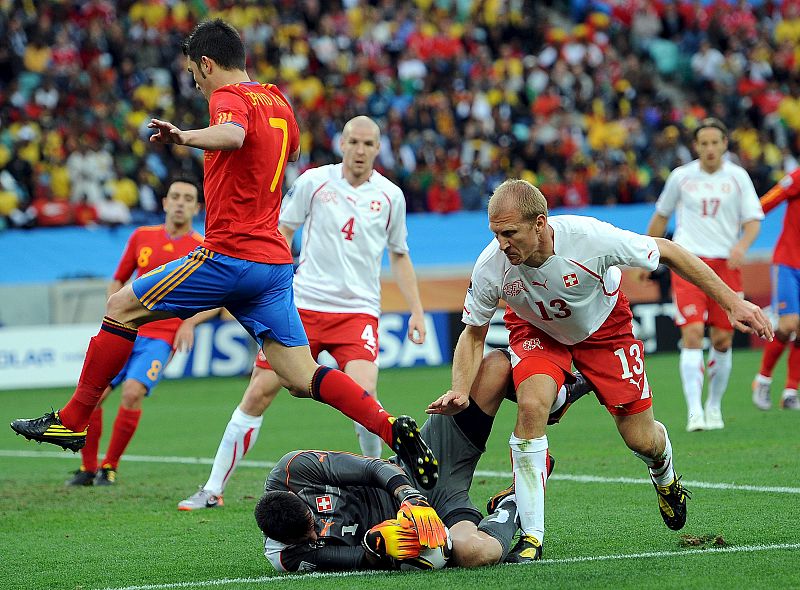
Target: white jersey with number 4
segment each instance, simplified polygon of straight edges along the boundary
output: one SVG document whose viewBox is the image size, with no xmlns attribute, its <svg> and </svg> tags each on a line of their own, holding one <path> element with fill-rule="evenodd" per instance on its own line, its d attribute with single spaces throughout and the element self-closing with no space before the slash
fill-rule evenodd
<svg viewBox="0 0 800 590">
<path fill-rule="evenodd" d="M 299 265 L 294 278 L 295 302 L 298 308 L 322 312 L 364 313 L 380 317 L 380 273 L 383 254 L 386 248 L 395 253 L 408 253 L 405 199 L 401 189 L 374 170 L 368 181 L 355 188 L 344 178 L 342 164 L 324 166 L 306 171 L 297 179 L 284 199 L 279 223 L 294 229 L 304 224 Z"/>
<path fill-rule="evenodd" d="M 655 270 L 659 263 L 660 254 L 654 239 L 627 231 L 590 217 L 563 215 L 548 218 L 548 223 L 553 231 L 554 253 L 538 268 L 522 264 L 514 266 L 500 249 L 497 240 L 493 240 L 484 250 L 476 262 L 465 301 L 462 321 L 467 325 L 482 326 L 490 321 L 502 298 L 517 315 L 565 345 L 572 345 L 584 340 L 600 328 L 616 305 L 621 281 L 621 271 L 616 265 L 632 266 Z"/>
<path fill-rule="evenodd" d="M 750 177 L 743 168 L 728 161 L 723 161 L 722 167 L 711 175 L 702 169 L 698 159 L 672 171 L 656 204 L 657 213 L 668 219 L 676 211 L 676 227 L 673 240 L 694 254 L 706 258 L 727 259 L 733 246 L 739 241 L 742 223 L 752 220 L 762 220 L 764 215 Z"/>
</svg>

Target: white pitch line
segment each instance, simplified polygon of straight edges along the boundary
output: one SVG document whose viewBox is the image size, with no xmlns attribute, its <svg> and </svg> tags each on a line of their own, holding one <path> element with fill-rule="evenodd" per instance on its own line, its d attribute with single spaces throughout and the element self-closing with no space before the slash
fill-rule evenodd
<svg viewBox="0 0 800 590">
<path fill-rule="evenodd" d="M 774 486 L 760 486 L 732 483 L 683 480 L 684 484 L 690 488 L 757 492 L 761 493 L 800 494 L 800 488 L 796 487 Z M 647 479 L 554 473 L 550 479 L 586 483 L 604 483 L 652 485 L 651 481 Z M 194 465 L 213 465 L 213 459 L 197 457 L 125 455 L 125 462 L 162 463 L 168 463 Z M 77 455 L 62 451 L 44 451 L 4 450 L 0 449 L 0 457 L 19 458 L 50 458 L 74 460 Z M 474 473 L 476 477 L 507 479 L 512 478 L 509 472 L 479 470 Z M 275 466 L 275 462 L 267 461 L 242 460 L 238 466 L 266 469 L 270 469 Z"/>
<path fill-rule="evenodd" d="M 739 546 L 700 549 L 695 549 L 596 556 L 583 556 L 555 559 L 545 559 L 539 562 L 528 564 L 508 564 L 503 567 L 542 567 L 546 565 L 556 565 L 588 562 L 639 559 L 666 558 L 733 553 L 752 553 L 756 552 L 800 549 L 800 543 Z M 101 590 L 165 590 L 185 588 L 199 588 L 221 586 L 232 584 L 259 584 L 287 582 L 322 578 L 365 577 L 380 574 L 385 575 L 391 572 L 361 571 L 351 571 L 349 572 L 314 573 L 291 575 L 264 576 L 255 578 L 226 578 L 213 580 L 118 587 L 107 587 Z"/>
</svg>

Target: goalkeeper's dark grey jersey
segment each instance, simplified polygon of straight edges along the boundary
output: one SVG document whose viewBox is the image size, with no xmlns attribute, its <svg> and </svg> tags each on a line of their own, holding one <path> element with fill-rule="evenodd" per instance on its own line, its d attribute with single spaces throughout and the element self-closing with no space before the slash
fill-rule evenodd
<svg viewBox="0 0 800 590">
<path fill-rule="evenodd" d="M 291 491 L 298 495 L 311 509 L 316 523 L 318 542 L 288 546 L 270 539 L 265 541 L 265 554 L 277 571 L 345 570 L 367 568 L 361 541 L 365 533 L 376 524 L 396 516 L 398 504 L 392 493 L 401 485 L 413 485 L 407 474 L 398 466 L 389 462 L 341 452 L 304 450 L 286 454 L 271 471 L 264 486 L 266 491 Z"/>
<path fill-rule="evenodd" d="M 319 541 L 312 544 L 286 545 L 270 539 L 265 540 L 265 555 L 277 571 L 346 570 L 376 568 L 366 562 L 365 553 L 360 544 L 365 533 L 373 526 L 396 516 L 398 505 L 392 493 L 402 484 L 414 486 L 410 473 L 394 463 L 347 453 L 308 450 L 292 452 L 283 457 L 269 475 L 265 485 L 266 491 L 278 490 L 294 492 L 307 504 L 314 514 Z M 450 527 L 465 519 L 477 524 L 481 519 L 481 514 L 470 501 L 469 492 L 475 470 L 491 428 L 492 418 L 482 413 L 474 403 L 456 416 L 431 415 L 422 427 L 421 434 L 439 459 L 439 477 L 432 490 L 425 490 L 425 495 L 446 526 Z"/>
</svg>

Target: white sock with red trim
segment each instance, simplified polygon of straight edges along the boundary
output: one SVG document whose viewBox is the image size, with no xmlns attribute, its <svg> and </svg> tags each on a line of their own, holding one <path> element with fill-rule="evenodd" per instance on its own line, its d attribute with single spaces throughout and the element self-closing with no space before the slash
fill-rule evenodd
<svg viewBox="0 0 800 590">
<path fill-rule="evenodd" d="M 732 368 L 732 350 L 730 349 L 724 352 L 718 351 L 712 347 L 709 355 L 707 368 L 708 378 L 708 386 L 707 407 L 718 410 L 721 409 L 721 402 L 727 388 Z"/>
<path fill-rule="evenodd" d="M 512 433 L 509 442 L 512 457 L 515 491 L 520 522 L 520 528 L 523 534 L 535 537 L 541 544 L 544 540 L 545 481 L 547 476 L 547 457 L 548 441 L 546 435 L 533 439 L 521 439 Z"/>
<path fill-rule="evenodd" d="M 702 393 L 704 374 L 704 357 L 702 349 L 689 349 L 683 348 L 680 353 L 680 358 L 679 362 L 680 374 L 689 415 L 703 415 L 702 398 Z"/>
<path fill-rule="evenodd" d="M 251 416 L 243 412 L 237 407 L 234 411 L 224 433 L 216 454 L 209 479 L 203 488 L 216 495 L 221 495 L 228 481 L 241 459 L 256 442 L 264 416 Z"/>
</svg>

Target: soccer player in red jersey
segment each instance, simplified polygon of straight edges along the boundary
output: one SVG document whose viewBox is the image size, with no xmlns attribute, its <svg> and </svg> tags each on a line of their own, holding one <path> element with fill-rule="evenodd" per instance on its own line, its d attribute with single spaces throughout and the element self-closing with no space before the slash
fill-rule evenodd
<svg viewBox="0 0 800 590">
<path fill-rule="evenodd" d="M 760 199 L 765 214 L 786 200 L 788 202 L 783 227 L 773 254 L 773 286 L 772 308 L 779 318 L 774 340 L 765 345 L 760 369 L 753 382 L 753 402 L 761 410 L 771 409 L 770 389 L 773 369 L 784 349 L 800 328 L 800 197 L 800 168 L 782 179 Z M 800 347 L 795 339 L 789 354 L 786 384 L 781 399 L 781 407 L 785 409 L 800 410 L 797 388 L 800 377 Z"/>
<path fill-rule="evenodd" d="M 193 329 L 199 322 L 216 313 L 212 311 L 198 314 L 184 321 L 174 318 L 157 321 L 145 325 L 140 329 L 131 354 L 125 366 L 113 380 L 90 417 L 85 446 L 81 449 L 82 465 L 67 485 L 84 486 L 114 484 L 119 460 L 138 427 L 142 411 L 142 402 L 162 378 L 164 368 L 175 350 L 191 350 L 194 338 Z M 203 237 L 192 229 L 192 221 L 200 209 L 198 186 L 182 179 L 172 182 L 162 203 L 166 215 L 164 224 L 140 227 L 130 237 L 108 289 L 109 297 L 121 289 L 134 274 L 138 277 L 189 253 L 203 243 Z M 120 382 L 122 386 L 121 402 L 114 424 L 108 449 L 98 471 L 98 451 L 102 428 L 103 411 L 101 403 Z"/>
<path fill-rule="evenodd" d="M 14 420 L 10 427 L 24 437 L 78 451 L 84 445 L 89 418 L 109 383 L 125 364 L 141 324 L 170 317 L 188 318 L 200 311 L 225 307 L 255 339 L 284 386 L 296 397 L 311 397 L 336 408 L 382 438 L 402 458 L 417 468 L 416 476 L 422 487 L 432 487 L 438 474 L 436 459 L 420 436 L 416 423 L 409 416 L 394 417 L 387 413 L 375 399 L 343 372 L 319 366 L 314 360 L 293 298 L 291 252 L 277 225 L 286 163 L 299 157 L 299 129 L 289 102 L 274 85 L 251 81 L 245 69 L 245 49 L 237 30 L 218 18 L 198 24 L 182 46 L 197 87 L 209 101 L 210 125 L 203 129 L 181 130 L 170 122 L 152 119 L 148 126 L 154 130 L 150 142 L 184 145 L 203 149 L 206 210 L 205 243 L 188 256 L 153 270 L 111 296 L 99 334 L 91 340 L 77 389 L 65 407 L 38 418 Z"/>
</svg>

